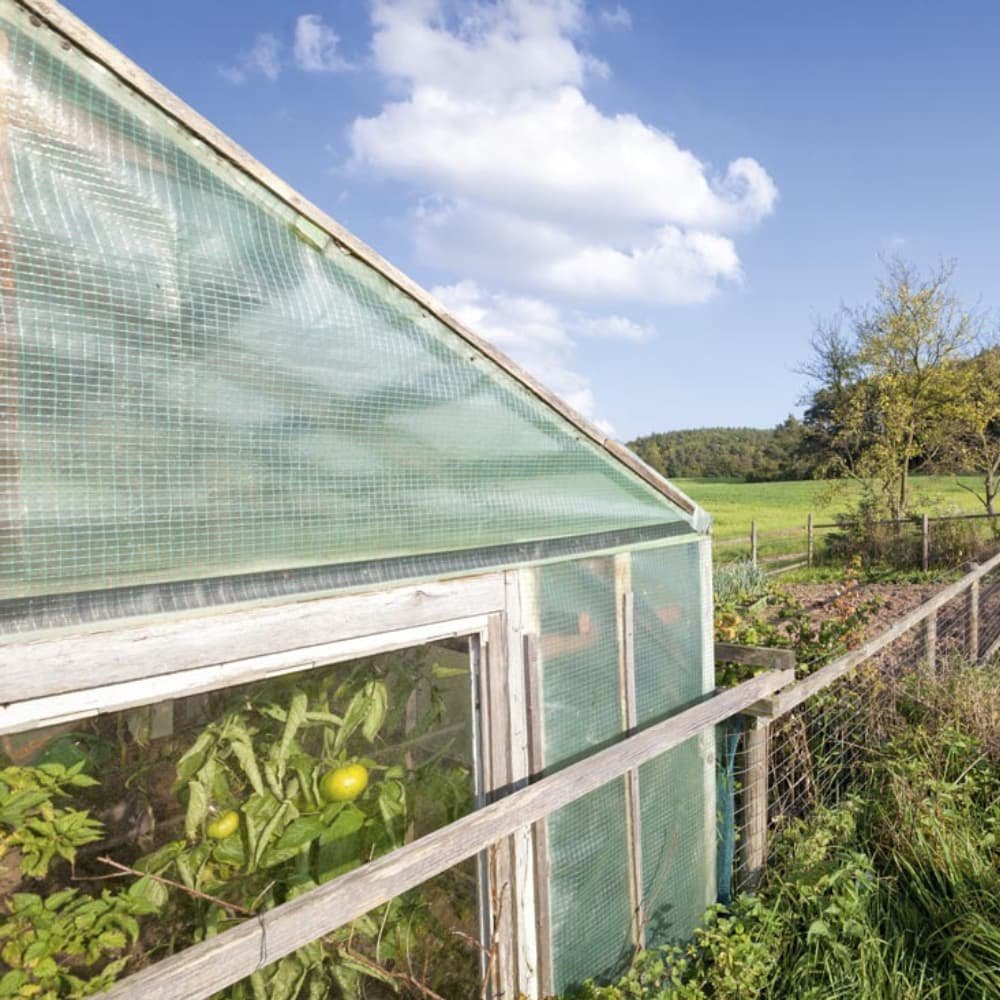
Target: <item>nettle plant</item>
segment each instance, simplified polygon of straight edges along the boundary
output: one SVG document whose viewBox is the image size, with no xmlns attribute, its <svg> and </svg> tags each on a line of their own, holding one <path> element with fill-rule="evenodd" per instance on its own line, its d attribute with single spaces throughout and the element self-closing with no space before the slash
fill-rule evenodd
<svg viewBox="0 0 1000 1000">
<path fill-rule="evenodd" d="M 79 849 L 102 839 L 105 827 L 86 810 L 59 803 L 82 789 L 94 788 L 99 782 L 85 773 L 83 760 L 68 767 L 59 763 L 43 763 L 37 766 L 10 766 L 0 770 L 0 880 L 7 896 L 0 903 L 0 998 L 24 997 L 39 1000 L 96 993 L 115 981 L 129 961 L 128 950 L 138 942 L 140 931 L 139 918 L 156 912 L 161 889 L 148 878 L 138 879 L 125 891 L 105 889 L 95 896 L 72 888 L 48 893 L 6 890 L 27 884 L 41 889 L 53 866 L 75 863 Z"/>
<path fill-rule="evenodd" d="M 206 726 L 178 761 L 176 791 L 185 807 L 184 835 L 136 862 L 137 869 L 175 882 L 191 891 L 170 890 L 166 919 L 181 937 L 200 941 L 252 914 L 279 905 L 404 843 L 418 825 L 426 829 L 454 819 L 472 807 L 472 785 L 468 768 L 454 761 L 454 746 L 435 737 L 447 707 L 436 682 L 454 671 L 430 663 L 422 650 L 354 662 L 347 674 L 327 673 L 292 687 L 279 682 L 243 695 Z M 232 990 L 231 996 L 357 995 L 360 979 L 373 978 L 395 985 L 412 977 L 394 971 L 401 957 L 431 947 L 435 917 L 418 896 L 409 895 L 263 969 Z"/>
</svg>

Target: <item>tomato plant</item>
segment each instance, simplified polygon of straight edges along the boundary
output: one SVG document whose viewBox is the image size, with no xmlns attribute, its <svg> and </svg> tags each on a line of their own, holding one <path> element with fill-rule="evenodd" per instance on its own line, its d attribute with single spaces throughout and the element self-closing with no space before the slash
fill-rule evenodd
<svg viewBox="0 0 1000 1000">
<path fill-rule="evenodd" d="M 203 728 L 177 761 L 175 790 L 184 810 L 184 834 L 135 862 L 138 869 L 176 881 L 219 902 L 171 890 L 168 919 L 195 940 L 216 934 L 239 919 L 237 911 L 256 912 L 281 904 L 402 844 L 407 838 L 468 811 L 473 802 L 469 767 L 454 762 L 455 744 L 436 736 L 447 709 L 440 686 L 441 672 L 420 649 L 355 662 L 344 669 L 322 671 L 291 684 L 286 679 L 235 692 L 216 719 Z M 412 954 L 421 924 L 433 923 L 433 913 L 411 900 L 396 900 L 353 925 L 264 969 L 231 995 L 295 996 L 306 983 L 320 995 L 357 996 L 359 979 L 383 977 L 399 956 Z"/>
</svg>

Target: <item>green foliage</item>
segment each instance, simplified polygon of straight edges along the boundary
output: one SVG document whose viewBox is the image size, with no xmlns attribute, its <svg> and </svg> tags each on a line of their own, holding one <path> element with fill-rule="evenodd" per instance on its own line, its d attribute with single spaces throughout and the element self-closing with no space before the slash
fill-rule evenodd
<svg viewBox="0 0 1000 1000">
<path fill-rule="evenodd" d="M 418 650 L 355 662 L 346 676 L 331 671 L 293 686 L 279 682 L 235 697 L 217 721 L 206 726 L 178 760 L 176 789 L 185 805 L 184 838 L 169 842 L 135 864 L 140 870 L 165 876 L 220 903 L 171 890 L 168 919 L 196 940 L 215 935 L 241 918 L 219 902 L 256 912 L 279 905 L 400 845 L 416 823 L 435 826 L 472 808 L 468 769 L 444 762 L 448 744 L 420 763 L 392 746 L 408 703 L 425 706 L 407 728 L 410 742 L 430 732 L 440 722 L 445 708 L 431 662 Z M 364 978 L 393 977 L 378 963 L 394 961 L 404 937 L 411 952 L 422 929 L 426 948 L 436 919 L 415 893 L 397 900 L 323 940 L 276 962 L 233 990 L 232 997 L 356 996 Z M 348 764 L 360 764 L 371 774 L 368 786 L 355 801 L 326 801 L 319 786 L 325 773 Z M 241 817 L 236 833 L 218 840 L 206 834 L 213 818 L 232 810 Z M 379 957 L 374 961 L 360 952 L 366 949 Z"/>
<path fill-rule="evenodd" d="M 763 568 L 747 560 L 724 565 L 715 570 L 713 577 L 713 586 L 714 598 L 717 604 L 737 603 L 742 604 L 751 604 L 769 595 L 769 581 Z"/>
<path fill-rule="evenodd" d="M 797 676 L 803 677 L 859 643 L 877 605 L 875 601 L 854 597 L 850 588 L 845 586 L 843 594 L 827 608 L 821 620 L 811 616 L 801 603 L 779 587 L 771 584 L 762 589 L 755 589 L 724 601 L 717 601 L 715 611 L 715 638 L 718 642 L 791 649 L 795 652 Z M 759 673 L 765 668 L 739 664 L 716 663 L 716 684 L 721 687 L 733 686 Z"/>
<path fill-rule="evenodd" d="M 54 799 L 68 796 L 71 790 L 98 785 L 97 781 L 83 772 L 84 762 L 80 761 L 69 767 L 56 763 L 46 763 L 33 767 L 10 766 L 0 771 L 0 867 L 8 854 L 17 858 L 21 876 L 36 878 L 44 877 L 57 856 L 71 863 L 76 859 L 77 848 L 99 839 L 103 831 L 102 824 L 92 818 L 88 811 L 54 805 Z"/>
<path fill-rule="evenodd" d="M 163 888 L 141 878 L 125 891 L 104 890 L 98 897 L 73 889 L 58 889 L 43 895 L 31 892 L 14 892 L 0 904 L 0 997 L 33 997 L 42 1000 L 65 996 L 84 996 L 105 989 L 117 979 L 129 961 L 128 949 L 139 940 L 138 917 L 156 912 L 163 899 Z M 22 879 L 45 879 L 56 861 L 76 862 L 78 848 L 102 839 L 103 825 L 92 817 L 89 810 L 55 805 L 54 801 L 99 784 L 82 770 L 88 761 L 77 757 L 72 764 L 55 763 L 51 753 L 38 766 L 9 766 L 0 771 L 0 874 L 13 866 Z"/>
<path fill-rule="evenodd" d="M 830 457 L 830 474 L 854 478 L 865 485 L 866 501 L 895 519 L 910 512 L 909 476 L 914 467 L 926 465 L 947 452 L 953 442 L 956 401 L 963 399 L 970 372 L 964 361 L 970 356 L 976 337 L 976 320 L 964 309 L 950 286 L 954 265 L 943 265 L 923 276 L 905 262 L 897 259 L 886 262 L 886 272 L 870 305 L 846 311 L 840 319 L 819 327 L 813 339 L 813 361 L 807 368 L 822 395 L 807 417 L 821 424 Z"/>
<path fill-rule="evenodd" d="M 0 958 L 9 969 L 0 979 L 0 998 L 31 997 L 40 1000 L 53 1000 L 58 997 L 91 995 L 111 986 L 124 969 L 129 959 L 127 949 L 138 941 L 140 932 L 138 917 L 155 913 L 158 906 L 150 901 L 148 880 L 139 880 L 129 890 L 118 892 L 105 890 L 98 896 L 90 896 L 71 889 L 60 890 L 45 897 L 31 893 L 15 893 L 0 905 Z"/>
<path fill-rule="evenodd" d="M 935 678 L 915 677 L 904 686 L 888 740 L 851 795 L 834 808 L 819 808 L 806 820 L 788 821 L 774 836 L 767 874 L 756 895 L 741 894 L 729 907 L 713 907 L 689 947 L 656 949 L 638 954 L 628 974 L 610 986 L 588 983 L 574 996 L 586 1000 L 631 1000 L 638 997 L 690 1000 L 825 1000 L 830 997 L 872 1000 L 960 1000 L 1000 996 L 1000 738 L 995 720 L 1000 717 L 1000 673 L 995 669 L 961 668 Z"/>
</svg>

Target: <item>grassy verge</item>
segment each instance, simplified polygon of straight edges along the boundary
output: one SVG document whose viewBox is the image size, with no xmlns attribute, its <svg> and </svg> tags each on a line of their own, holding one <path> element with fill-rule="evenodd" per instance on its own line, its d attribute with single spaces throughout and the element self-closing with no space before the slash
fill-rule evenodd
<svg viewBox="0 0 1000 1000">
<path fill-rule="evenodd" d="M 805 528 L 808 515 L 812 511 L 819 522 L 833 522 L 838 514 L 848 510 L 858 497 L 854 484 L 845 483 L 834 489 L 834 484 L 823 481 L 797 481 L 770 483 L 750 483 L 705 479 L 676 479 L 675 484 L 713 515 L 715 539 L 748 538 L 751 520 L 756 521 L 761 533 Z M 919 476 L 913 478 L 915 509 L 928 509 L 928 513 L 983 513 L 983 507 L 974 496 L 960 486 L 959 482 L 974 488 L 979 487 L 975 477 Z"/>
</svg>

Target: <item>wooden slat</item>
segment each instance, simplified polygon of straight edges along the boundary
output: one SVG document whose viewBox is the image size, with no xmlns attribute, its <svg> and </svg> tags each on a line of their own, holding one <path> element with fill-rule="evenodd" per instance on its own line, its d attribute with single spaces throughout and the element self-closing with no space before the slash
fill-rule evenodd
<svg viewBox="0 0 1000 1000">
<path fill-rule="evenodd" d="M 638 722 L 634 649 L 634 596 L 631 579 L 631 555 L 623 552 L 615 557 L 615 589 L 618 649 L 619 653 L 619 682 L 622 699 L 622 719 L 625 731 L 629 733 L 636 731 Z M 632 941 L 638 949 L 645 946 L 645 919 L 642 841 L 641 805 L 638 770 L 633 769 L 626 773 L 626 801 L 627 805 L 626 828 L 628 842 L 632 924 Z"/>
<path fill-rule="evenodd" d="M 389 652 L 451 637 L 475 634 L 486 628 L 488 616 L 481 615 L 370 635 L 247 659 L 29 700 L 0 707 L 0 734 L 14 733 L 221 689 L 230 686 L 258 681 L 363 656 Z"/>
<path fill-rule="evenodd" d="M 802 680 L 773 699 L 774 717 L 787 713 L 796 707 L 812 695 L 825 688 L 883 649 L 934 614 L 942 607 L 965 592 L 973 583 L 1000 565 L 1000 552 L 973 571 L 897 621 L 892 627 L 843 656 L 836 659 Z"/>
<path fill-rule="evenodd" d="M 925 656 L 924 667 L 929 676 L 937 672 L 937 646 L 938 642 L 937 611 L 933 611 L 924 621 Z"/>
<path fill-rule="evenodd" d="M 504 615 L 490 617 L 485 668 L 482 675 L 483 687 L 483 758 L 486 765 L 486 784 L 487 802 L 494 801 L 509 793 L 512 786 L 510 723 L 510 708 L 507 690 L 508 645 Z M 502 996 L 514 994 L 516 979 L 515 934 L 515 868 L 510 839 L 496 837 L 488 849 L 488 859 L 491 923 L 491 937 L 497 951 L 492 970 L 492 987 L 494 994 Z"/>
<path fill-rule="evenodd" d="M 107 624 L 82 632 L 0 645 L 0 674 L 3 678 L 3 703 L 14 702 L 242 660 L 324 643 L 498 611 L 504 607 L 503 574 L 486 575 L 260 607 L 229 610 L 135 624 Z"/>
<path fill-rule="evenodd" d="M 788 671 L 774 671 L 749 680 L 536 782 L 400 849 L 221 934 L 170 957 L 122 981 L 101 996 L 107 1000 L 200 1000 L 253 972 L 464 861 L 497 842 L 647 762 L 793 681 Z"/>
<path fill-rule="evenodd" d="M 29 11 L 94 59 L 130 88 L 136 91 L 209 147 L 212 152 L 251 178 L 323 232 L 329 242 L 322 248 L 346 252 L 367 264 L 510 376 L 579 431 L 673 504 L 692 517 L 702 513 L 694 502 L 626 448 L 612 439 L 550 391 L 494 346 L 480 337 L 450 314 L 428 293 L 328 215 L 293 189 L 236 143 L 153 78 L 55 0 L 17 0 L 18 5 Z"/>
<path fill-rule="evenodd" d="M 527 785 L 531 774 L 529 743 L 524 634 L 527 629 L 520 582 L 523 573 L 517 570 L 505 572 L 505 593 L 506 661 L 504 666 L 506 695 L 509 713 L 509 750 L 511 787 L 515 789 Z M 537 915 L 535 897 L 534 864 L 534 847 L 531 828 L 525 827 L 516 831 L 511 838 L 513 889 L 514 960 L 516 976 L 513 990 L 526 996 L 538 996 Z"/>
<path fill-rule="evenodd" d="M 976 580 L 970 585 L 967 604 L 967 632 L 966 643 L 967 655 L 972 663 L 978 663 L 980 658 L 980 582 Z"/>
<path fill-rule="evenodd" d="M 539 996 L 547 996 L 553 991 L 550 895 L 550 866 L 547 819 L 542 816 L 531 827 L 534 852 L 537 960 L 537 984 Z M 544 719 L 537 632 L 529 631 L 524 638 L 525 683 L 528 725 L 528 743 L 530 774 L 536 780 L 541 776 L 544 766 Z M 537 606 L 531 601 L 532 617 L 537 620 Z"/>
<path fill-rule="evenodd" d="M 747 728 L 744 735 L 744 754 L 745 770 L 743 796 L 744 804 L 742 834 L 740 842 L 741 868 L 745 886 L 752 889 L 761 878 L 767 855 L 769 736 L 769 723 L 765 720 L 755 720 Z"/>
</svg>

